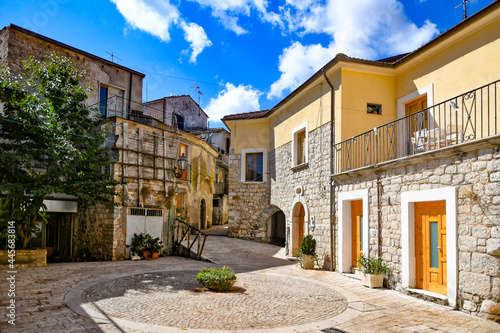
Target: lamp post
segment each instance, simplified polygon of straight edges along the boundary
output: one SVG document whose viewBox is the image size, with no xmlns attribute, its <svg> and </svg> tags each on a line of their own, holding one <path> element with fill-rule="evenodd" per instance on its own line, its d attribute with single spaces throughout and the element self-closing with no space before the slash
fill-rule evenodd
<svg viewBox="0 0 500 333">
<path fill-rule="evenodd" d="M 177 160 L 177 166 L 174 167 L 174 173 L 176 177 L 177 178 L 181 178 L 183 174 L 187 167 L 188 161 L 184 153 L 182 153 L 181 158 L 180 156 Z"/>
</svg>

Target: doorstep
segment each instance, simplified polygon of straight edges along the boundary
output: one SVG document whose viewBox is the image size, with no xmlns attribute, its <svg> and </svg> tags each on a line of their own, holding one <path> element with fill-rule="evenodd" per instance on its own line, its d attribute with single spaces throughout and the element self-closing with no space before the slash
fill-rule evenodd
<svg viewBox="0 0 500 333">
<path fill-rule="evenodd" d="M 406 290 L 409 295 L 435 303 L 443 305 L 448 305 L 448 299 L 446 295 L 441 294 L 434 292 L 426 290 L 420 289 L 411 288 L 407 288 Z"/>
</svg>

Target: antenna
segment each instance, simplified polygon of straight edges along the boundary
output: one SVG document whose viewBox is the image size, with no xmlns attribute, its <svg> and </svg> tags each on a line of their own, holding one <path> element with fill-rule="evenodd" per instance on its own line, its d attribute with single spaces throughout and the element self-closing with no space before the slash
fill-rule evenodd
<svg viewBox="0 0 500 333">
<path fill-rule="evenodd" d="M 462 6 L 463 6 L 462 16 L 462 20 L 464 20 L 468 18 L 467 11 L 467 3 L 471 0 L 463 0 L 461 4 L 454 8 L 456 9 Z"/>
<path fill-rule="evenodd" d="M 118 59 L 119 60 L 123 60 L 115 56 L 113 52 L 109 53 L 110 52 L 104 51 L 108 54 L 111 55 L 111 59 L 112 57 L 111 61 L 114 62 L 114 58 Z"/>
<path fill-rule="evenodd" d="M 195 88 L 195 93 L 199 94 L 198 95 L 198 105 L 200 105 L 200 95 L 204 95 L 203 94 L 200 89 L 200 85 L 199 87 L 196 83 L 196 81 L 194 86 L 191 86 L 191 88 Z"/>
</svg>

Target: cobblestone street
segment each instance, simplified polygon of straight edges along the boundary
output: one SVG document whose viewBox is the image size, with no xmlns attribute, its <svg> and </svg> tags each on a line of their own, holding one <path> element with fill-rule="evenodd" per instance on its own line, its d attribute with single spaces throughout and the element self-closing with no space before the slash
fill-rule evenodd
<svg viewBox="0 0 500 333">
<path fill-rule="evenodd" d="M 177 257 L 168 257 L 150 261 L 124 261 L 50 264 L 46 267 L 18 269 L 16 285 L 17 315 L 16 326 L 11 326 L 4 319 L 0 324 L 0 332 L 178 332 L 182 331 L 203 332 L 226 330 L 250 332 L 409 332 L 500 332 L 500 325 L 493 322 L 385 289 L 374 290 L 363 287 L 358 280 L 335 273 L 316 270 L 303 270 L 283 256 L 283 248 L 220 236 L 209 236 L 203 256 L 212 259 L 212 263 Z M 218 267 L 226 264 L 237 272 L 239 292 L 229 294 L 205 292 L 195 292 L 197 271 L 208 266 Z M 2 293 L 5 294 L 6 279 L 2 278 Z M 3 310 L 8 304 L 3 297 L 0 301 Z"/>
</svg>

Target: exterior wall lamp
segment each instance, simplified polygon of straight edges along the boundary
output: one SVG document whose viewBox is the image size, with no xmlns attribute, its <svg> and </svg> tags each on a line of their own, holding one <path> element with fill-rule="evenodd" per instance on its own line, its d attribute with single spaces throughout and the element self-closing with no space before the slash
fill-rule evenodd
<svg viewBox="0 0 500 333">
<path fill-rule="evenodd" d="M 187 167 L 188 161 L 184 153 L 182 153 L 181 157 L 177 159 L 177 166 L 174 166 L 174 173 L 176 177 L 177 178 L 181 178 L 183 174 Z"/>
</svg>

